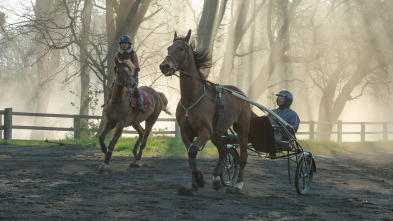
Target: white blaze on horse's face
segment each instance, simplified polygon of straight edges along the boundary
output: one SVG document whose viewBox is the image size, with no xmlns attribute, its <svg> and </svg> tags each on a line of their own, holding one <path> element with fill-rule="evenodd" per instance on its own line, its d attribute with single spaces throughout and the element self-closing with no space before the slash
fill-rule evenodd
<svg viewBox="0 0 393 221">
<path fill-rule="evenodd" d="M 184 61 L 186 54 L 186 47 L 187 47 L 186 43 L 180 40 L 176 40 L 169 48 L 168 46 L 168 54 L 160 65 L 160 69 L 162 73 L 166 76 L 169 76 L 175 73 L 179 66 Z"/>
<path fill-rule="evenodd" d="M 136 83 L 132 76 L 130 72 L 130 68 L 126 67 L 128 66 L 122 66 L 124 67 L 120 67 L 118 71 L 118 77 L 117 75 L 118 80 L 126 85 L 130 88 L 134 88 L 136 84 Z"/>
</svg>

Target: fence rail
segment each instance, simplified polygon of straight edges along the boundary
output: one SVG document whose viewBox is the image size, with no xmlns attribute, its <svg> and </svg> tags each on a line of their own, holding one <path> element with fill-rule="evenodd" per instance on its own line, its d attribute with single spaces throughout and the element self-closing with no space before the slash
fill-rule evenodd
<svg viewBox="0 0 393 221">
<path fill-rule="evenodd" d="M 39 130 L 62 131 L 69 132 L 73 132 L 74 139 L 80 139 L 81 132 L 81 128 L 79 126 L 81 123 L 81 119 L 101 119 L 101 116 L 81 115 L 56 114 L 37 113 L 17 112 L 13 112 L 11 108 L 6 108 L 2 111 L 0 109 L 0 139 L 2 139 L 3 131 L 4 131 L 4 140 L 8 141 L 12 140 L 12 131 L 15 129 Z M 53 127 L 35 126 L 31 126 L 13 125 L 12 121 L 14 116 L 22 116 L 43 117 L 66 118 L 73 119 L 73 127 Z M 151 134 L 173 134 L 178 136 L 181 132 L 174 130 L 176 131 L 152 131 Z M 157 122 L 158 121 L 163 122 L 171 122 L 176 123 L 176 120 L 173 118 L 158 118 Z M 123 130 L 123 134 L 137 134 L 137 131 Z M 98 129 L 88 129 L 88 131 L 93 132 L 98 132 Z M 3 125 L 2 119 L 4 119 L 4 123 Z M 2 114 L 3 118 L 1 116 Z"/>
<path fill-rule="evenodd" d="M 37 130 L 64 131 L 73 132 L 74 139 L 80 139 L 81 129 L 79 126 L 81 122 L 81 119 L 101 119 L 101 116 L 79 115 L 57 114 L 37 113 L 17 112 L 13 112 L 11 108 L 5 108 L 4 110 L 0 110 L 0 139 L 3 139 L 2 135 L 4 130 L 4 140 L 12 141 L 12 132 L 14 129 Z M 393 122 L 344 122 L 340 121 L 334 122 L 325 122 L 303 121 L 299 124 L 308 125 L 308 131 L 301 131 L 296 134 L 299 135 L 308 135 L 308 139 L 314 140 L 318 134 L 333 135 L 337 135 L 337 142 L 342 142 L 343 135 L 360 135 L 360 141 L 362 142 L 366 141 L 366 135 L 382 135 L 382 140 L 386 141 L 389 140 L 389 135 L 393 133 L 393 129 L 389 131 L 389 128 L 393 128 Z M 73 127 L 54 127 L 32 126 L 13 125 L 12 121 L 14 116 L 50 117 L 59 118 L 73 118 Z M 173 118 L 159 118 L 158 121 L 163 122 L 173 122 L 175 125 L 175 131 L 153 131 L 152 134 L 162 134 L 175 135 L 175 137 L 180 137 L 180 131 L 175 119 Z M 322 125 L 327 124 L 336 125 L 336 130 L 328 132 L 320 132 L 315 130 L 317 125 Z M 359 131 L 343 131 L 343 125 L 359 125 Z M 367 131 L 365 127 L 369 125 L 380 125 L 380 129 L 377 131 Z M 137 134 L 136 131 L 123 130 L 123 134 Z M 98 132 L 97 130 L 89 129 L 92 132 Z"/>
</svg>

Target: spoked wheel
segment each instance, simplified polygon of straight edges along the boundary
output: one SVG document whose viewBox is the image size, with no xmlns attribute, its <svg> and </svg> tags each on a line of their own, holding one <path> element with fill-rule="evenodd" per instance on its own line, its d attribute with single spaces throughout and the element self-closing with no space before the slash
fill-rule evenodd
<svg viewBox="0 0 393 221">
<path fill-rule="evenodd" d="M 312 183 L 314 169 L 313 166 L 313 160 L 312 155 L 302 155 L 302 156 L 297 165 L 295 177 L 295 184 L 297 193 L 301 195 L 302 194 L 306 194 L 309 190 Z"/>
<path fill-rule="evenodd" d="M 229 148 L 227 154 L 222 167 L 221 170 L 221 175 L 220 177 L 222 185 L 226 187 L 231 185 L 236 182 L 236 178 L 239 170 L 239 157 L 238 153 L 235 148 Z"/>
</svg>

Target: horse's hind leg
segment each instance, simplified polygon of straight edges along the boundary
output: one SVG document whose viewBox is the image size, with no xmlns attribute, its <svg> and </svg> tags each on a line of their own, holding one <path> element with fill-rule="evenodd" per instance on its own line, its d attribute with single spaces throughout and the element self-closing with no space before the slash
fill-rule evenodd
<svg viewBox="0 0 393 221">
<path fill-rule="evenodd" d="M 222 143 L 221 136 L 213 136 L 211 140 L 212 142 L 217 148 L 219 155 L 219 159 L 213 173 L 213 188 L 217 190 L 220 189 L 221 185 L 221 181 L 220 177 L 221 175 L 221 170 L 223 163 L 225 159 L 226 153 L 226 148 L 224 144 Z"/>
<path fill-rule="evenodd" d="M 144 136 L 145 131 L 144 130 L 140 124 L 137 125 L 133 125 L 132 127 L 137 131 L 139 136 L 138 139 L 135 144 L 133 150 L 133 154 L 136 159 L 138 153 L 138 149 Z"/>
<path fill-rule="evenodd" d="M 146 146 L 147 140 L 151 132 L 154 125 L 158 118 L 159 114 L 157 114 L 150 116 L 145 122 L 145 129 L 143 135 L 142 144 L 141 142 L 140 150 L 136 158 L 138 160 L 142 159 L 141 158 L 142 154 L 143 151 Z"/>
<path fill-rule="evenodd" d="M 238 135 L 239 140 L 240 152 L 240 167 L 238 179 L 235 187 L 239 190 L 241 191 L 243 186 L 243 177 L 244 169 L 246 165 L 248 155 L 247 152 L 249 126 L 250 125 L 245 122 L 250 122 L 246 120 L 241 122 L 244 122 L 241 124 L 235 123 L 234 128 Z"/>
<path fill-rule="evenodd" d="M 109 124 L 111 123 L 107 122 L 102 133 L 99 136 L 99 140 L 102 152 L 106 154 L 107 152 L 107 147 L 105 143 L 105 137 L 107 133 L 115 127 L 115 125 L 113 124 Z"/>
</svg>

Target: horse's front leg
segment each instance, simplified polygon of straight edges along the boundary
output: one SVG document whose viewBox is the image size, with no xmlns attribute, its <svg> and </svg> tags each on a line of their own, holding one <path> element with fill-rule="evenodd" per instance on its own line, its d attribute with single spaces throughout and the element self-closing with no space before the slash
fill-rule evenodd
<svg viewBox="0 0 393 221">
<path fill-rule="evenodd" d="M 203 173 L 198 167 L 197 163 L 197 159 L 196 159 L 198 152 L 202 146 L 206 144 L 206 143 L 210 138 L 210 134 L 207 130 L 199 135 L 195 141 L 195 142 L 191 143 L 189 147 L 188 148 L 188 156 L 190 165 L 192 172 L 192 186 L 191 188 L 195 194 L 198 189 L 198 187 L 201 188 L 203 187 L 205 183 Z"/>
<path fill-rule="evenodd" d="M 113 152 L 116 144 L 122 133 L 124 128 L 125 124 L 124 122 L 120 122 L 116 124 L 116 128 L 115 133 L 113 137 L 108 146 L 108 150 L 106 154 L 105 155 L 104 163 L 100 166 L 99 170 L 106 169 L 108 166 Z"/>
<path fill-rule="evenodd" d="M 106 154 L 107 152 L 107 147 L 105 143 L 105 137 L 107 133 L 115 127 L 114 124 L 112 124 L 108 121 L 105 126 L 103 132 L 99 135 L 99 139 L 100 145 L 102 152 Z"/>
</svg>

